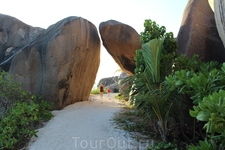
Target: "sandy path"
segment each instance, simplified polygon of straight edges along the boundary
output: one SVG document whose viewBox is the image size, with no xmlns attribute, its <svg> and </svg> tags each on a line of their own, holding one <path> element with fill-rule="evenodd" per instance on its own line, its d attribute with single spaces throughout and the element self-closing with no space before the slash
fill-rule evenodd
<svg viewBox="0 0 225 150">
<path fill-rule="evenodd" d="M 106 150 L 110 149 L 119 150 L 131 150 L 146 149 L 141 147 L 137 141 L 132 138 L 128 132 L 115 128 L 115 124 L 111 120 L 114 113 L 119 111 L 122 106 L 118 100 L 114 98 L 108 99 L 106 95 L 105 98 L 101 99 L 97 96 L 90 96 L 89 101 L 75 103 L 75 104 L 66 107 L 62 110 L 58 111 L 53 111 L 54 117 L 42 128 L 39 129 L 37 134 L 39 138 L 32 138 L 26 150 L 72 150 L 74 149 L 83 150 L 101 149 Z M 113 97 L 113 95 L 110 96 Z"/>
</svg>

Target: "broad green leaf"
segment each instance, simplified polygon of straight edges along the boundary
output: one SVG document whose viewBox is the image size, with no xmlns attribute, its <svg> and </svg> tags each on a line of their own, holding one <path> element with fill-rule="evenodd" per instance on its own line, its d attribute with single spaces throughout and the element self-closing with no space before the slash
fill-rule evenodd
<svg viewBox="0 0 225 150">
<path fill-rule="evenodd" d="M 176 80 L 178 81 L 175 81 L 175 85 L 178 86 L 183 84 L 184 83 L 180 80 Z"/>
<path fill-rule="evenodd" d="M 224 73 L 225 71 L 225 63 L 223 63 L 221 69 Z"/>
<path fill-rule="evenodd" d="M 149 42 L 142 45 L 142 47 L 143 51 L 142 51 L 146 67 L 145 71 L 147 75 L 149 75 L 150 80 L 151 78 L 152 83 L 156 83 L 160 82 L 160 61 L 162 49 L 162 45 L 164 40 L 163 38 L 161 39 L 153 39 L 149 41 Z"/>
<path fill-rule="evenodd" d="M 189 113 L 192 117 L 196 117 L 198 115 L 199 111 L 193 110 L 195 111 L 191 110 L 190 109 Z"/>
<path fill-rule="evenodd" d="M 210 113 L 206 111 L 200 111 L 197 116 L 196 115 L 197 120 L 204 121 L 208 121 L 210 117 Z"/>
</svg>

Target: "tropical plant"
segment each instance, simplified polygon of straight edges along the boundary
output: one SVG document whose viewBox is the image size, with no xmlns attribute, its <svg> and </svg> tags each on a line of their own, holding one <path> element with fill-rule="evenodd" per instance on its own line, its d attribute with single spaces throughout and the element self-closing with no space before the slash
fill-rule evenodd
<svg viewBox="0 0 225 150">
<path fill-rule="evenodd" d="M 165 83 L 169 85 L 171 85 L 171 90 L 177 90 L 179 94 L 180 93 L 185 94 L 189 94 L 191 99 L 192 99 L 194 104 L 198 104 L 198 102 L 201 102 L 203 98 L 207 95 L 211 94 L 220 90 L 221 89 L 225 88 L 225 81 L 223 78 L 225 74 L 225 63 L 223 64 L 221 69 L 219 70 L 214 68 L 218 66 L 218 63 L 212 62 L 202 64 L 198 69 L 198 73 L 193 70 L 189 71 L 184 70 L 176 71 L 173 75 L 169 75 L 166 79 Z"/>
<path fill-rule="evenodd" d="M 224 149 L 225 145 L 225 125 L 224 127 L 225 121 L 225 110 L 224 112 L 225 106 L 224 100 L 225 94 L 225 82 L 224 78 L 225 74 L 225 62 L 221 65 L 217 63 L 212 61 L 213 62 L 201 62 L 201 65 L 194 69 L 190 69 L 190 71 L 183 70 L 177 71 L 174 74 L 167 77 L 165 82 L 167 85 L 171 85 L 171 90 L 175 90 L 183 94 L 188 94 L 193 101 L 193 110 L 190 111 L 190 115 L 196 118 L 200 123 L 204 123 L 202 127 L 206 129 L 206 132 L 204 136 L 205 140 L 203 141 L 199 141 L 199 145 L 193 145 L 195 144 L 190 145 L 189 149 L 192 150 L 205 149 L 216 150 L 220 150 Z M 220 70 L 218 66 L 221 66 Z"/>
<path fill-rule="evenodd" d="M 142 44 L 148 43 L 150 40 L 155 39 L 164 39 L 162 46 L 163 47 L 160 56 L 161 54 L 160 59 L 161 64 L 160 67 L 161 81 L 163 81 L 165 76 L 166 76 L 171 73 L 172 69 L 173 62 L 174 62 L 177 56 L 176 52 L 177 44 L 172 32 L 166 33 L 166 29 L 165 26 L 161 26 L 161 28 L 156 22 L 149 19 L 150 20 L 145 20 L 144 25 L 145 28 L 143 32 L 141 32 L 141 40 Z M 144 71 L 145 67 L 145 63 L 143 59 L 143 54 L 137 50 L 136 53 L 136 57 L 134 58 L 136 62 L 135 74 L 141 73 Z"/>
<path fill-rule="evenodd" d="M 225 91 L 223 90 L 218 91 L 220 92 L 215 92 L 212 94 L 208 96 L 204 97 L 202 101 L 198 103 L 198 105 L 193 107 L 194 110 L 192 110 L 191 109 L 190 114 L 192 117 L 196 117 L 197 120 L 201 121 L 205 121 L 207 122 L 204 127 L 205 129 L 206 127 L 206 132 L 210 133 L 213 135 L 215 135 L 215 133 L 220 133 L 225 134 Z"/>
<path fill-rule="evenodd" d="M 169 98 L 172 93 L 167 86 L 162 85 L 161 83 L 164 79 L 166 74 L 172 72 L 172 62 L 176 55 L 175 50 L 177 45 L 172 33 L 166 33 L 166 29 L 164 26 L 160 27 L 153 21 L 149 20 L 145 20 L 144 24 L 145 28 L 144 32 L 141 33 L 142 49 L 136 51 L 135 63 L 136 61 L 135 75 L 129 77 L 122 82 L 133 83 L 129 90 L 131 104 L 133 104 L 142 116 L 146 122 L 148 122 L 158 129 L 163 141 L 167 141 L 169 133 L 168 126 L 168 121 L 171 117 L 171 112 L 173 105 Z M 161 64 L 169 64 L 167 69 L 163 68 Z"/>
<path fill-rule="evenodd" d="M 171 115 L 173 104 L 170 100 L 171 94 L 174 93 L 170 91 L 168 86 L 162 85 L 160 81 L 161 81 L 160 77 L 160 59 L 162 52 L 162 46 L 164 39 L 153 39 L 147 43 L 143 44 L 143 48 L 137 52 L 142 53 L 142 54 L 145 67 L 144 71 L 138 73 L 132 77 L 135 85 L 131 88 L 132 92 L 131 97 L 131 102 L 137 109 L 142 115 L 145 121 L 148 121 L 155 126 L 158 130 L 160 134 L 163 141 L 166 142 L 168 139 L 169 132 L 168 123 L 170 118 L 171 120 Z"/>
<path fill-rule="evenodd" d="M 123 100 L 124 98 L 124 96 L 120 93 L 119 93 L 115 95 L 115 98 L 118 99 Z"/>
<path fill-rule="evenodd" d="M 36 96 L 23 90 L 21 86 L 22 84 L 13 80 L 12 77 L 5 72 L 1 72 L 0 75 L 0 100 L 1 106 L 0 113 L 1 111 L 0 122 L 0 149 L 18 149 L 33 136 L 36 136 L 36 132 L 35 128 L 43 121 L 49 120 L 54 115 L 48 110 L 51 110 L 53 105 L 46 101 L 43 101 L 40 96 Z"/>
<path fill-rule="evenodd" d="M 215 92 L 212 94 L 203 98 L 202 102 L 199 102 L 198 105 L 193 107 L 194 110 L 190 110 L 190 115 L 193 117 L 197 117 L 195 118 L 199 121 L 204 121 L 205 123 L 204 128 L 206 128 L 206 133 L 211 134 L 206 137 L 204 141 L 200 141 L 199 143 L 200 147 L 211 147 L 211 149 L 215 150 L 225 148 L 225 101 L 224 96 L 225 98 L 225 91 L 223 90 L 218 91 L 220 92 Z M 195 148 L 199 148 L 199 146 L 196 146 L 192 145 L 190 149 L 191 150 Z"/>
<path fill-rule="evenodd" d="M 39 103 L 32 101 L 28 102 L 17 102 L 13 104 L 13 107 L 10 107 L 0 121 L 0 149 L 13 149 L 18 148 L 24 145 L 32 136 L 36 136 L 37 131 L 35 130 L 38 125 L 43 121 L 49 120 L 53 115 L 48 111 L 52 106 L 43 101 L 43 102 Z"/>
<path fill-rule="evenodd" d="M 149 42 L 151 39 L 160 38 L 164 37 L 165 32 L 166 34 L 166 30 L 165 26 L 161 26 L 161 27 L 154 21 L 153 21 L 150 19 L 144 21 L 144 26 L 145 28 L 143 32 L 141 32 L 141 40 L 142 44 Z"/>
<path fill-rule="evenodd" d="M 220 148 L 216 145 L 215 141 L 206 139 L 203 141 L 199 141 L 199 146 L 196 146 L 192 144 L 188 147 L 188 150 L 224 150 Z"/>
<path fill-rule="evenodd" d="M 151 124 L 154 124 L 155 128 L 159 131 L 160 135 L 161 135 L 162 141 L 167 142 L 170 133 L 169 132 L 169 121 L 170 119 L 173 120 L 171 116 L 173 116 L 171 114 L 173 111 L 173 103 L 170 98 L 172 93 L 173 92 L 169 91 L 169 88 L 165 86 L 161 86 L 161 89 L 156 89 L 154 90 L 149 87 L 151 86 L 147 86 L 148 88 L 148 92 L 145 94 L 141 96 L 138 97 L 143 99 L 140 102 L 140 104 L 136 104 L 138 110 L 143 112 L 143 118 L 148 121 L 150 121 Z"/>
<path fill-rule="evenodd" d="M 225 127 L 224 125 L 225 115 L 223 101 L 225 86 L 225 82 L 224 78 L 225 74 L 225 63 L 222 65 L 214 61 L 208 62 L 201 62 L 196 54 L 193 58 L 187 58 L 182 55 L 177 55 L 175 51 L 176 49 L 176 43 L 171 33 L 165 34 L 165 27 L 160 27 L 154 22 L 150 20 L 145 20 L 145 30 L 141 34 L 141 40 L 143 45 L 141 50 L 137 50 L 135 59 L 136 63 L 135 75 L 125 80 L 133 83 L 129 92 L 131 93 L 131 103 L 133 104 L 144 119 L 154 124 L 160 133 L 163 141 L 167 141 L 171 131 L 169 128 L 170 120 L 174 119 L 173 124 L 179 123 L 183 133 L 182 117 L 179 121 L 179 115 L 178 117 L 174 115 L 173 111 L 176 106 L 182 104 L 181 113 L 189 110 L 194 104 L 194 110 L 190 111 L 191 116 L 195 117 L 199 122 L 192 123 L 193 127 L 187 127 L 195 130 L 193 132 L 194 134 L 192 140 L 188 139 L 192 136 L 189 132 L 189 137 L 183 134 L 185 138 L 190 142 L 198 138 L 206 139 L 204 141 L 200 141 L 198 146 L 193 144 L 189 148 L 194 150 L 203 149 L 208 146 L 208 149 L 224 149 L 225 137 L 224 131 Z M 178 102 L 179 98 L 170 95 L 175 94 L 189 97 L 193 100 L 193 104 L 188 102 L 186 107 L 182 102 Z M 197 127 L 204 127 L 207 133 L 205 134 L 201 132 L 197 133 Z M 159 42 L 161 38 L 164 42 Z M 198 134 L 198 137 L 194 135 Z"/>
<path fill-rule="evenodd" d="M 178 145 L 173 143 L 167 142 L 159 142 L 161 143 L 156 143 L 148 147 L 147 150 L 179 150 L 178 147 Z"/>
<path fill-rule="evenodd" d="M 143 43 L 142 50 L 141 49 L 143 56 L 146 68 L 145 70 L 144 70 L 146 74 L 151 81 L 150 82 L 154 84 L 160 82 L 160 62 L 162 50 L 163 49 L 162 45 L 164 41 L 164 38 L 160 38 L 162 39 L 155 39 L 151 40 L 148 42 L 144 44 Z"/>
<path fill-rule="evenodd" d="M 12 78 L 13 77 L 7 74 L 9 73 L 2 71 L 0 74 L 0 119 L 2 116 L 4 111 L 8 109 L 8 107 L 11 107 L 14 101 L 15 102 L 17 100 L 22 101 L 24 96 L 28 93 L 21 89 L 21 83 L 13 81 Z"/>
<path fill-rule="evenodd" d="M 142 60 L 145 65 L 145 67 L 141 67 L 142 70 L 136 68 L 136 74 L 127 79 L 132 79 L 134 84 L 133 85 L 131 89 L 132 93 L 131 97 L 131 101 L 136 100 L 138 101 L 138 95 L 142 94 L 142 95 L 146 94 L 146 93 L 148 90 L 146 83 L 146 78 L 149 80 L 148 84 L 152 86 L 149 87 L 154 90 L 158 88 L 159 87 L 160 79 L 160 59 L 162 48 L 163 39 L 154 39 L 152 40 L 151 40 L 147 43 L 143 44 L 142 49 L 138 50 L 137 54 L 138 53 L 140 53 L 142 54 L 138 56 L 142 56 L 143 59 Z"/>
</svg>

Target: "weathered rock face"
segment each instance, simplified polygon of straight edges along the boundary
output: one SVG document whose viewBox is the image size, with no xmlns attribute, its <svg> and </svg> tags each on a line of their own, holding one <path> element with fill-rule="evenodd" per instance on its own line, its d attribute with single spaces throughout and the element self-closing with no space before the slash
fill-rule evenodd
<svg viewBox="0 0 225 150">
<path fill-rule="evenodd" d="M 121 93 L 124 97 L 125 100 L 128 100 L 129 98 L 129 93 L 125 92 L 125 90 L 133 83 L 131 83 L 127 81 L 126 80 L 126 78 L 130 75 L 127 74 L 123 71 L 122 71 L 119 77 L 119 93 Z M 126 82 L 123 81 L 125 80 Z"/>
<path fill-rule="evenodd" d="M 40 28 L 36 27 L 32 27 L 28 25 L 13 17 L 7 15 L 1 14 L 0 15 L 0 63 L 12 56 L 14 54 L 21 48 L 28 44 L 35 39 L 45 31 L 45 29 Z M 5 64 L 3 67 L 4 70 L 8 70 L 10 64 Z"/>
<path fill-rule="evenodd" d="M 102 83 L 103 83 L 105 87 L 106 88 L 110 88 L 111 92 L 114 93 L 118 93 L 119 91 L 118 78 L 120 77 L 116 76 L 113 76 L 115 77 L 102 78 L 97 85 L 99 87 L 101 82 Z"/>
<path fill-rule="evenodd" d="M 123 80 L 129 76 L 128 74 L 125 73 L 124 71 L 121 72 L 120 76 L 119 76 L 119 87 L 120 87 L 119 91 L 121 94 L 126 94 L 124 92 L 125 89 L 128 87 L 129 83 L 123 83 Z M 122 83 L 123 83 L 123 84 Z"/>
<path fill-rule="evenodd" d="M 104 46 L 109 53 L 114 59 L 121 68 L 123 70 L 127 73 L 127 74 L 132 75 L 134 74 L 135 64 L 134 58 L 135 56 L 135 51 L 139 49 L 141 49 L 141 45 L 140 36 L 133 28 L 125 24 L 118 22 L 114 20 L 108 20 L 110 21 L 103 22 L 100 24 L 99 29 L 102 41 Z"/>
<path fill-rule="evenodd" d="M 225 49 L 221 40 L 218 33 L 213 12 L 209 5 L 208 1 L 190 0 L 189 0 L 187 5 L 184 11 L 183 18 L 177 39 L 178 45 L 178 53 L 180 54 L 184 54 L 188 57 L 192 57 L 195 54 L 199 55 L 201 60 L 206 61 L 215 60 L 219 62 L 224 62 L 225 60 Z"/>
<path fill-rule="evenodd" d="M 119 87 L 118 83 L 113 83 L 115 84 L 112 84 L 106 87 L 106 88 L 110 88 L 111 93 L 119 93 Z"/>
<path fill-rule="evenodd" d="M 113 76 L 115 77 L 109 77 L 100 79 L 99 83 L 97 85 L 99 88 L 101 82 L 102 83 L 103 83 L 105 87 L 106 87 L 112 84 L 117 83 L 118 83 L 118 76 Z"/>
<path fill-rule="evenodd" d="M 225 25 L 225 5 L 224 0 L 209 0 L 209 3 L 211 3 L 211 7 L 214 12 L 214 14 L 216 22 L 217 29 L 220 37 L 223 43 L 223 44 L 225 48 L 225 28 L 224 23 Z"/>
<path fill-rule="evenodd" d="M 24 83 L 24 87 L 25 89 L 43 97 L 43 99 L 53 102 L 55 105 L 55 109 L 60 109 L 75 102 L 88 100 L 89 95 L 95 80 L 100 61 L 100 41 L 96 27 L 91 23 L 84 19 L 76 17 L 68 17 L 49 27 L 42 35 L 18 52 L 12 59 L 9 73 L 13 75 L 18 74 L 18 75 L 15 79 Z"/>
</svg>

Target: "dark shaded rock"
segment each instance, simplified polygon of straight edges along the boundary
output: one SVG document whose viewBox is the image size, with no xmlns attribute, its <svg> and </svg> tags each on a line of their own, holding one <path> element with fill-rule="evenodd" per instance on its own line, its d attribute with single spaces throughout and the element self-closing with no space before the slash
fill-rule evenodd
<svg viewBox="0 0 225 150">
<path fill-rule="evenodd" d="M 109 85 L 105 88 L 110 88 L 112 94 L 113 93 L 119 93 L 119 87 L 118 83 L 114 83 L 114 84 Z"/>
<path fill-rule="evenodd" d="M 213 9 L 216 22 L 218 32 L 222 41 L 224 46 L 225 46 L 225 26 L 224 28 L 225 22 L 225 4 L 223 0 L 212 0 L 211 3 L 213 3 L 211 7 Z"/>
<path fill-rule="evenodd" d="M 195 54 L 199 55 L 201 60 L 205 61 L 209 61 L 214 60 L 220 62 L 225 62 L 225 49 L 223 45 L 222 41 L 219 35 L 216 24 L 214 14 L 208 2 L 208 0 L 204 1 L 196 0 L 189 0 L 183 14 L 183 18 L 177 39 L 178 45 L 178 54 L 184 54 L 188 57 L 192 57 Z M 193 106 L 193 102 L 188 95 L 178 94 L 184 101 L 179 101 L 181 102 L 177 105 L 183 107 L 179 115 L 182 121 L 181 126 L 201 126 L 201 122 L 195 123 L 193 119 L 188 112 Z"/>
<path fill-rule="evenodd" d="M 127 74 L 123 71 L 122 71 L 119 77 L 119 89 L 120 87 L 119 91 L 121 94 L 125 94 L 124 91 L 125 90 L 126 90 L 129 85 L 130 84 L 122 81 L 130 75 Z"/>
<path fill-rule="evenodd" d="M 105 87 L 106 87 L 115 83 L 118 83 L 118 76 L 113 76 L 115 77 L 109 77 L 101 79 L 100 80 L 98 84 L 97 85 L 99 88 L 100 83 L 103 83 Z"/>
<path fill-rule="evenodd" d="M 178 45 L 178 53 L 180 54 L 184 54 L 188 57 L 192 57 L 195 54 L 199 55 L 201 60 L 205 61 L 209 61 L 214 60 L 220 62 L 224 62 L 225 60 L 225 49 L 221 40 L 218 33 L 213 12 L 209 5 L 208 1 L 190 0 L 189 0 L 183 14 L 183 18 L 177 39 Z"/>
<path fill-rule="evenodd" d="M 127 74 L 123 71 L 122 71 L 119 77 L 119 93 L 121 93 L 124 97 L 125 100 L 128 100 L 129 98 L 129 93 L 127 93 L 126 89 L 133 83 L 127 82 L 129 81 L 125 79 L 130 75 Z"/>
<path fill-rule="evenodd" d="M 20 49 L 28 44 L 34 40 L 39 36 L 46 30 L 44 29 L 30 26 L 15 18 L 7 15 L 1 14 L 0 15 L 0 64 L 9 58 L 14 54 Z M 9 71 L 10 61 L 6 61 L 8 62 L 3 64 L 5 65 L 1 65 L 2 69 L 6 71 Z"/>
<path fill-rule="evenodd" d="M 135 51 L 141 48 L 141 46 L 140 35 L 131 27 L 125 24 L 118 22 L 114 20 L 108 20 L 110 21 L 103 22 L 99 25 L 99 29 L 102 41 L 104 46 L 108 52 L 113 58 L 123 71 L 124 70 L 127 74 L 132 75 L 134 74 L 135 64 L 134 57 L 136 56 Z"/>
<path fill-rule="evenodd" d="M 106 88 L 110 88 L 110 89 L 112 93 L 116 93 L 119 92 L 118 77 L 119 76 L 113 76 L 115 77 L 110 77 L 101 79 L 97 85 L 98 88 L 101 82 L 102 83 L 103 83 L 105 87 Z"/>
<path fill-rule="evenodd" d="M 11 75 L 19 74 L 15 79 L 22 82 L 26 90 L 32 92 L 37 95 L 41 95 L 46 100 L 53 102 L 55 105 L 55 109 L 60 109 L 70 104 L 80 101 L 84 101 L 88 100 L 89 95 L 95 80 L 100 61 L 100 41 L 96 27 L 88 21 L 79 17 L 68 17 L 51 26 L 40 36 L 18 52 L 12 59 L 12 61 L 9 72 Z"/>
</svg>

